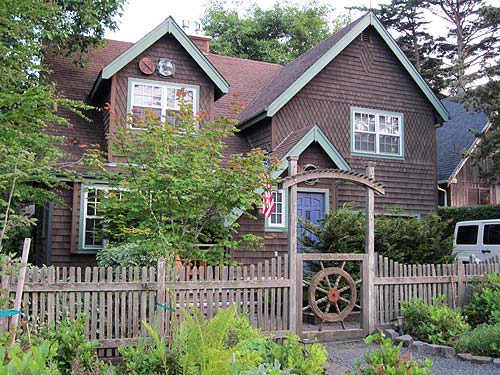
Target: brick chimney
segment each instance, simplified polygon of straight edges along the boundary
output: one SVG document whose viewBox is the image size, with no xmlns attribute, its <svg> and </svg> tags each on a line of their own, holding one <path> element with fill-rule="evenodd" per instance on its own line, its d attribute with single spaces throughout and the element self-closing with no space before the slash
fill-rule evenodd
<svg viewBox="0 0 500 375">
<path fill-rule="evenodd" d="M 188 36 L 191 40 L 201 51 L 205 53 L 209 53 L 210 51 L 210 42 L 212 38 L 213 37 L 201 35 L 188 35 Z"/>
</svg>

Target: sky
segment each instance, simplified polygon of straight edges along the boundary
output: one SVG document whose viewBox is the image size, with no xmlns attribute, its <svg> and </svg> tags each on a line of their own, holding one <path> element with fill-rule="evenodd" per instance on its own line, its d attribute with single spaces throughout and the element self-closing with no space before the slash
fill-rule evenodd
<svg viewBox="0 0 500 375">
<path fill-rule="evenodd" d="M 119 20 L 119 30 L 107 33 L 105 38 L 131 42 L 135 42 L 163 21 L 170 15 L 181 26 L 184 20 L 189 22 L 188 34 L 195 34 L 195 22 L 198 22 L 203 14 L 203 11 L 208 0 L 128 0 L 128 4 L 124 8 L 123 16 Z M 358 6 L 375 7 L 380 3 L 387 3 L 391 0 L 320 0 L 321 3 L 326 3 L 335 8 L 333 16 L 348 12 L 343 7 L 350 6 Z M 445 36 L 446 32 L 446 24 L 437 17 L 433 16 L 429 13 L 430 20 L 433 21 L 429 25 L 429 32 L 436 36 Z M 251 3 L 256 3 L 263 8 L 267 8 L 271 6 L 279 0 L 238 0 L 242 4 L 242 8 L 246 8 Z M 486 0 L 486 3 L 500 7 L 500 0 Z M 309 3 L 309 0 L 291 0 L 292 3 L 305 4 Z M 353 18 L 357 17 L 360 13 L 352 13 Z"/>
<path fill-rule="evenodd" d="M 108 39 L 123 40 L 121 41 L 135 42 L 159 24 L 170 15 L 180 26 L 184 20 L 189 21 L 190 28 L 188 33 L 194 34 L 195 28 L 195 23 L 201 18 L 207 0 L 129 0 L 124 9 L 124 13 L 120 20 L 120 29 L 115 32 L 108 32 L 106 36 Z M 344 6 L 370 6 L 370 3 L 376 4 L 383 1 L 371 0 L 323 0 L 322 3 L 327 3 L 336 9 L 334 15 L 345 13 Z M 277 1 L 275 0 L 240 0 L 244 8 L 252 2 L 256 3 L 263 8 L 268 8 Z M 304 4 L 309 3 L 309 0 L 295 0 L 294 3 Z"/>
</svg>

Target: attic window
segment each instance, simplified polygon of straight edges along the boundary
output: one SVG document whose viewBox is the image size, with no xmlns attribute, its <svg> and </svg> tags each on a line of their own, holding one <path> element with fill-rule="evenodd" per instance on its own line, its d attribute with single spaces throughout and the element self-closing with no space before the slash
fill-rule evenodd
<svg viewBox="0 0 500 375">
<path fill-rule="evenodd" d="M 361 41 L 368 43 L 371 41 L 370 37 L 370 33 L 369 33 L 365 31 L 364 31 L 362 32 L 361 33 Z"/>
<path fill-rule="evenodd" d="M 167 83 L 159 81 L 154 81 L 133 79 L 129 79 L 128 96 L 129 98 L 127 112 L 132 115 L 132 121 L 133 125 L 129 127 L 136 129 L 144 129 L 144 120 L 148 115 L 157 118 L 163 122 L 167 122 L 171 124 L 175 124 L 176 116 L 180 109 L 182 100 L 188 105 L 192 106 L 193 114 L 198 111 L 198 103 L 199 87 L 190 85 Z"/>
</svg>

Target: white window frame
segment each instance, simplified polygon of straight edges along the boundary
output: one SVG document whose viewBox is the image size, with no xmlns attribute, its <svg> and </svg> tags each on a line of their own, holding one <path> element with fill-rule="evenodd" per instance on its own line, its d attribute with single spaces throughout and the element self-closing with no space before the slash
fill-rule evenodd
<svg viewBox="0 0 500 375">
<path fill-rule="evenodd" d="M 285 228 L 287 224 L 286 209 L 287 204 L 285 191 L 281 189 L 281 190 L 272 190 L 273 199 L 275 206 L 270 218 L 267 217 L 266 218 L 266 222 L 265 224 L 266 228 L 276 229 L 277 228 L 281 229 Z M 276 202 L 277 202 L 276 198 L 277 194 L 281 194 L 281 212 L 277 212 L 276 207 Z M 273 215 L 275 216 L 281 215 L 281 223 L 272 223 L 271 218 Z"/>
<path fill-rule="evenodd" d="M 87 213 L 88 205 L 88 194 L 90 190 L 100 190 L 105 192 L 105 193 L 111 190 L 116 191 L 126 191 L 118 188 L 112 188 L 107 185 L 99 185 L 82 185 L 81 190 L 80 199 L 81 197 L 80 206 L 80 214 L 79 237 L 79 253 L 95 253 L 102 248 L 107 244 L 107 240 L 104 237 L 101 245 L 86 245 L 86 221 L 88 218 L 97 219 L 104 219 L 104 216 L 94 215 L 89 216 Z"/>
<path fill-rule="evenodd" d="M 375 110 L 363 108 L 353 107 L 351 109 L 351 154 L 356 155 L 388 158 L 403 159 L 404 157 L 404 118 L 402 113 Z M 382 116 L 398 118 L 399 128 L 399 135 L 393 134 L 384 134 L 380 132 L 380 118 Z M 361 150 L 356 149 L 355 134 L 375 134 L 375 151 Z M 375 131 L 362 131 L 356 130 L 355 118 L 356 114 L 369 115 L 373 115 L 375 118 Z M 380 152 L 380 137 L 386 135 L 387 135 L 399 138 L 399 153 Z"/>
<path fill-rule="evenodd" d="M 175 107 L 171 108 L 167 107 L 167 89 L 184 89 L 193 91 L 193 116 L 199 111 L 199 97 L 200 87 L 196 85 L 183 84 L 159 81 L 133 78 L 128 78 L 128 90 L 127 113 L 130 117 L 134 104 L 133 100 L 134 98 L 134 84 L 154 85 L 162 88 L 162 95 L 160 113 L 160 120 L 165 123 L 166 119 L 166 114 L 167 110 L 178 111 L 179 109 L 179 103 L 176 99 Z M 129 129 L 140 130 L 144 130 L 144 127 L 134 127 L 132 121 L 128 121 L 127 126 Z"/>
</svg>

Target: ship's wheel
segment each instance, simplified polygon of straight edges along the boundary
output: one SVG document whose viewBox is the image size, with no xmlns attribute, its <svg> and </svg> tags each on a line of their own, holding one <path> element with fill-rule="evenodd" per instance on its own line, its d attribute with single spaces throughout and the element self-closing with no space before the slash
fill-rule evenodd
<svg viewBox="0 0 500 375">
<path fill-rule="evenodd" d="M 310 308 L 315 315 L 323 322 L 343 322 L 346 317 L 352 312 L 355 307 L 362 309 L 357 303 L 357 286 L 362 280 L 355 281 L 344 269 L 346 262 L 342 263 L 341 267 L 333 267 L 325 268 L 322 261 L 320 263 L 322 270 L 313 277 L 309 285 L 309 305 L 304 308 L 304 310 Z"/>
</svg>

